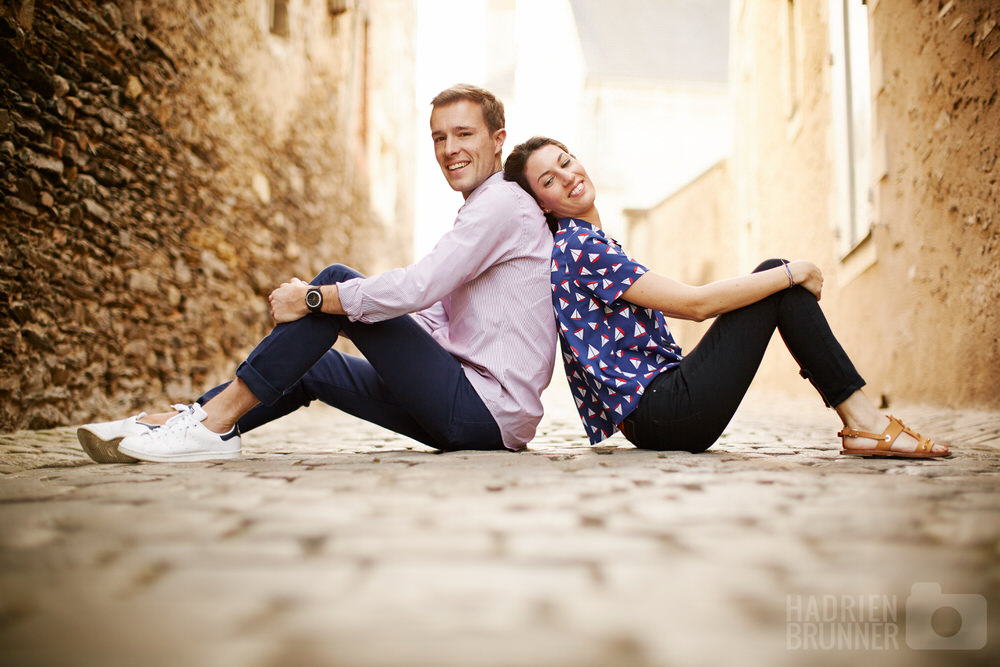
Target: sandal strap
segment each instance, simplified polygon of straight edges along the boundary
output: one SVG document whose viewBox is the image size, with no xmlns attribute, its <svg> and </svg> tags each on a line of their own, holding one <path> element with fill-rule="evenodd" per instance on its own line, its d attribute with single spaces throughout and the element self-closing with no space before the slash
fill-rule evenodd
<svg viewBox="0 0 1000 667">
<path fill-rule="evenodd" d="M 903 431 L 906 428 L 903 423 L 894 417 L 889 417 L 889 425 L 880 433 L 872 433 L 851 428 L 844 428 L 837 435 L 843 438 L 865 438 L 878 441 L 878 444 L 874 446 L 876 451 L 884 451 L 892 449 L 892 445 Z"/>
<path fill-rule="evenodd" d="M 905 433 L 918 441 L 914 452 L 923 453 L 931 452 L 934 442 L 909 428 L 900 420 L 892 415 L 888 415 L 889 423 L 881 435 L 844 427 L 837 435 L 843 438 L 863 438 L 875 440 L 879 443 L 873 448 L 877 451 L 884 451 L 891 450 L 892 446 L 900 433 Z"/>
<path fill-rule="evenodd" d="M 888 416 L 889 421 L 888 425 L 883 433 L 881 442 L 876 446 L 876 450 L 891 450 L 893 444 L 900 434 L 907 430 L 904 424 L 899 420 L 892 416 Z"/>
<path fill-rule="evenodd" d="M 885 442 L 889 442 L 891 447 L 891 437 L 885 433 L 877 434 L 845 427 L 836 434 L 840 437 L 845 438 L 865 438 L 880 441 L 878 448 L 884 448 L 880 445 Z"/>
<path fill-rule="evenodd" d="M 912 437 L 917 441 L 917 445 L 915 451 L 921 453 L 926 453 L 931 451 L 934 445 L 933 441 L 923 436 L 909 428 L 899 419 L 889 414 L 890 424 L 898 424 L 900 431 Z"/>
</svg>

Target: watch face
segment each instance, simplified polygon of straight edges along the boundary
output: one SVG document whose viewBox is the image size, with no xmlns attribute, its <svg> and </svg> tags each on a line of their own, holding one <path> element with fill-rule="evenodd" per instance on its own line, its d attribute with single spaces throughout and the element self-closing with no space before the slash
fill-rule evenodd
<svg viewBox="0 0 1000 667">
<path fill-rule="evenodd" d="M 316 308 L 320 306 L 322 299 L 321 293 L 317 290 L 309 290 L 306 295 L 306 303 L 307 307 L 312 308 Z"/>
</svg>

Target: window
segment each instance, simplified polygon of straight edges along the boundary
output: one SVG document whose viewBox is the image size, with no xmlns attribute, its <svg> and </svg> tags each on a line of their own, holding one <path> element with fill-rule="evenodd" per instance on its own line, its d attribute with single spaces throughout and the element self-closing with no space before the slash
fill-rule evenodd
<svg viewBox="0 0 1000 667">
<path fill-rule="evenodd" d="M 286 38 L 290 36 L 288 4 L 290 0 L 269 0 L 269 27 L 271 34 Z"/>
<path fill-rule="evenodd" d="M 868 11 L 864 0 L 831 0 L 830 10 L 833 115 L 837 141 L 840 200 L 844 203 L 837 221 L 841 255 L 846 257 L 869 236 L 874 219 L 874 184 L 872 180 L 871 87 L 868 23 Z"/>
<path fill-rule="evenodd" d="M 787 65 L 786 96 L 786 108 L 788 119 L 795 117 L 800 107 L 802 97 L 801 54 L 796 6 L 795 0 L 787 0 L 785 12 L 785 61 Z"/>
<path fill-rule="evenodd" d="M 337 17 L 351 9 L 351 0 L 328 0 L 327 4 L 329 13 L 331 17 Z"/>
<path fill-rule="evenodd" d="M 370 107 L 369 109 L 370 81 L 371 76 L 370 65 L 370 20 L 366 14 L 360 18 L 359 32 L 360 42 L 358 46 L 360 89 L 359 93 L 358 124 L 359 141 L 362 147 L 366 146 L 368 141 L 369 119 Z"/>
</svg>

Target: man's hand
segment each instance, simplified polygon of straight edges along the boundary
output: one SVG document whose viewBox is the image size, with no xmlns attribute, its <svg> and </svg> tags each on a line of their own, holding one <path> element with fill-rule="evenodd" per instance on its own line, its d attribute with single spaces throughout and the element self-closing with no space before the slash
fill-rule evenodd
<svg viewBox="0 0 1000 667">
<path fill-rule="evenodd" d="M 290 281 L 283 283 L 270 294 L 269 299 L 271 307 L 271 315 L 276 324 L 295 321 L 303 317 L 309 313 L 305 300 L 305 295 L 310 285 L 298 278 L 292 278 Z"/>
</svg>

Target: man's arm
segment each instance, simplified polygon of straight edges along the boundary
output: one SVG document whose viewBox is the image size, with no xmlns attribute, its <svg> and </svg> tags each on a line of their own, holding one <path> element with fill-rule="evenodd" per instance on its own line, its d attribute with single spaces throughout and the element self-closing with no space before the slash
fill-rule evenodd
<svg viewBox="0 0 1000 667">
<path fill-rule="evenodd" d="M 284 283 L 272 292 L 269 297 L 272 317 L 276 323 L 291 322 L 305 316 L 309 312 L 305 304 L 305 295 L 310 285 L 294 277 L 291 281 Z M 448 325 L 448 316 L 443 304 L 439 301 L 427 308 L 413 313 L 413 317 L 430 333 Z M 340 302 L 338 285 L 321 285 L 320 290 L 323 294 L 322 312 L 329 314 L 345 314 Z"/>
<path fill-rule="evenodd" d="M 322 285 L 323 303 L 322 312 L 330 314 L 346 314 L 354 320 L 370 323 L 433 308 L 448 294 L 504 259 L 519 242 L 526 219 L 537 207 L 525 194 L 522 200 L 511 188 L 503 186 L 487 189 L 473 203 L 462 208 L 453 228 L 447 232 L 427 255 L 415 264 L 368 278 L 357 278 L 333 285 Z M 275 289 L 271 296 L 272 315 L 277 323 L 297 320 L 309 313 L 305 305 L 305 293 L 311 286 L 297 278 Z M 434 320 L 445 313 L 432 310 Z M 538 213 L 538 224 L 545 224 Z"/>
<path fill-rule="evenodd" d="M 544 224 L 540 212 L 527 195 L 520 198 L 508 184 L 501 182 L 479 193 L 462 208 L 453 228 L 446 233 L 426 256 L 416 263 L 405 268 L 395 269 L 373 277 L 353 279 L 340 284 L 338 293 L 342 308 L 352 320 L 371 323 L 422 310 L 431 306 L 512 254 L 521 242 L 526 223 L 533 210 L 537 215 L 537 224 Z"/>
</svg>

